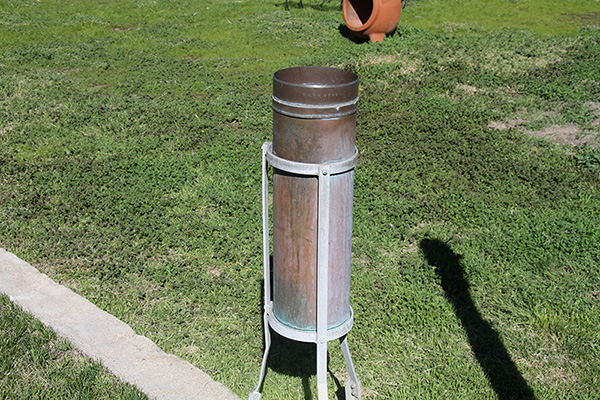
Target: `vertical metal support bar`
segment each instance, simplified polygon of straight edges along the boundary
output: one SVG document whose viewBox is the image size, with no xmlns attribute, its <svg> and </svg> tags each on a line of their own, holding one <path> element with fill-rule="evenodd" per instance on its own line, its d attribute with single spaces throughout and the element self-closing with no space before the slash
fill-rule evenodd
<svg viewBox="0 0 600 400">
<path fill-rule="evenodd" d="M 264 294 L 265 298 L 264 303 L 265 309 L 270 306 L 271 298 L 271 287 L 270 266 L 269 227 L 269 220 L 268 213 L 269 209 L 268 190 L 268 185 L 267 162 L 266 156 L 271 142 L 267 142 L 262 145 L 262 198 L 263 220 L 263 254 L 264 276 Z"/>
<path fill-rule="evenodd" d="M 318 187 L 318 222 L 317 259 L 317 367 L 317 382 L 318 396 L 319 400 L 327 400 L 327 352 L 328 304 L 328 273 L 329 251 L 329 219 L 330 197 L 330 173 L 329 168 L 325 165 L 319 166 Z"/>
<path fill-rule="evenodd" d="M 347 342 L 347 335 L 344 335 L 340 340 L 340 342 L 347 369 L 349 373 L 349 378 L 345 381 L 346 399 L 347 400 L 355 399 L 359 400 L 361 399 L 360 388 L 361 390 L 360 382 L 354 368 Z"/>
<path fill-rule="evenodd" d="M 269 323 L 269 313 L 271 298 L 270 265 L 269 230 L 268 207 L 268 184 L 267 163 L 266 156 L 270 143 L 263 143 L 262 150 L 262 200 L 263 222 L 263 255 L 264 277 L 264 305 L 263 326 L 265 338 L 265 347 L 258 384 L 250 391 L 249 400 L 259 400 L 261 396 L 259 391 L 265 376 L 268 356 L 271 344 L 271 339 Z"/>
</svg>

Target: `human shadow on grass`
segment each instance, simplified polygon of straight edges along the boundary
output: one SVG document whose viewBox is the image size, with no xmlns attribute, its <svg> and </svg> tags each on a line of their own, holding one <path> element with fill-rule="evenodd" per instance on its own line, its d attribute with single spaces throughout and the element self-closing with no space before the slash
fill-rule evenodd
<svg viewBox="0 0 600 400">
<path fill-rule="evenodd" d="M 419 243 L 428 264 L 435 267 L 435 271 L 440 277 L 445 296 L 451 304 L 467 335 L 470 346 L 487 379 L 500 400 L 516 399 L 529 400 L 535 399 L 533 392 L 513 361 L 498 334 L 487 320 L 482 317 L 473 301 L 470 292 L 470 287 L 461 264 L 461 256 L 453 252 L 449 246 L 441 240 L 433 239 L 424 239 Z"/>
</svg>

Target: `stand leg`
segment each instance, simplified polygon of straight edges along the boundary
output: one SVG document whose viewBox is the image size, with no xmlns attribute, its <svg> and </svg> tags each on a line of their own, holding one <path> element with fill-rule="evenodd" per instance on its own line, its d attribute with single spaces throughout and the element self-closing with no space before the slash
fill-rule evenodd
<svg viewBox="0 0 600 400">
<path fill-rule="evenodd" d="M 264 325 L 265 343 L 265 347 L 258 384 L 252 389 L 249 395 L 249 400 L 259 400 L 261 396 L 259 391 L 265 377 L 268 354 L 271 346 L 271 339 L 269 323 L 269 310 L 271 299 L 271 295 L 270 291 L 271 285 L 270 277 L 269 246 L 269 231 L 268 208 L 268 183 L 266 153 L 267 154 L 269 143 L 264 143 L 262 147 L 262 192 L 263 224 L 263 251 L 264 285 L 264 304 L 265 310 L 263 319 Z"/>
<path fill-rule="evenodd" d="M 327 381 L 327 341 L 324 343 L 317 343 L 317 386 L 318 400 L 328 400 Z"/>
<path fill-rule="evenodd" d="M 248 400 L 260 400 L 261 394 L 259 391 L 264 379 L 266 372 L 267 360 L 271 344 L 271 338 L 267 312 L 265 310 L 264 319 L 265 341 L 265 348 L 261 368 L 259 379 L 258 383 L 250 392 Z"/>
<path fill-rule="evenodd" d="M 342 350 L 346 363 L 347 369 L 349 373 L 349 377 L 345 383 L 346 400 L 361 400 L 360 387 L 360 382 L 356 374 L 349 350 L 347 342 L 347 335 L 344 335 L 340 340 Z"/>
<path fill-rule="evenodd" d="M 318 191 L 318 223 L 317 246 L 318 251 L 317 262 L 317 319 L 316 323 L 317 339 L 317 378 L 318 400 L 328 400 L 327 387 L 327 351 L 328 319 L 328 274 L 329 252 L 329 233 L 330 217 L 329 213 L 330 201 L 330 172 L 327 166 L 319 166 Z"/>
</svg>

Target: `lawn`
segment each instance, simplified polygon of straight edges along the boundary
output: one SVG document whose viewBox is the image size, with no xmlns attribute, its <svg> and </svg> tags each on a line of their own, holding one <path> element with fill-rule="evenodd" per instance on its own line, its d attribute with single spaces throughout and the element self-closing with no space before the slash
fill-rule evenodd
<svg viewBox="0 0 600 400">
<path fill-rule="evenodd" d="M 262 354 L 261 143 L 271 139 L 271 76 L 279 69 L 303 64 L 351 69 L 361 80 L 356 143 L 360 153 L 355 182 L 351 305 L 357 315 L 348 339 L 365 399 L 524 398 L 600 398 L 600 149 L 600 32 L 597 1 L 488 0 L 484 1 L 409 0 L 396 32 L 381 44 L 355 43 L 346 38 L 337 2 L 291 2 L 291 11 L 285 11 L 283 1 L 243 0 L 154 1 L 150 0 L 42 1 L 0 1 L 0 245 L 152 339 L 164 350 L 184 358 L 244 398 L 257 380 Z M 316 397 L 315 348 L 276 338 L 264 387 L 265 399 L 296 399 Z M 341 353 L 333 341 L 329 347 L 330 393 L 347 377 Z"/>
<path fill-rule="evenodd" d="M 125 385 L 109 372 L 73 348 L 70 343 L 58 338 L 56 334 L 35 319 L 12 304 L 6 296 L 0 294 L 0 329 L 2 336 L 0 343 L 0 393 L 3 399 L 9 400 L 26 399 L 146 399 L 146 396 L 130 385 Z"/>
</svg>

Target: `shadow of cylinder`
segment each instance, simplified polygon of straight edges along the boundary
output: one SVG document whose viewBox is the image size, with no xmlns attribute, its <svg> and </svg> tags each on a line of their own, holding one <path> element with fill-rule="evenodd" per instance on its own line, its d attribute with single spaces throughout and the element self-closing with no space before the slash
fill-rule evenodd
<svg viewBox="0 0 600 400">
<path fill-rule="evenodd" d="M 427 263 L 435 268 L 435 272 L 441 279 L 441 285 L 447 299 L 451 304 L 467 335 L 469 343 L 476 358 L 491 386 L 500 400 L 518 399 L 523 400 L 531 400 L 535 399 L 533 392 L 517 368 L 500 338 L 489 322 L 482 317 L 472 299 L 470 292 L 470 286 L 465 276 L 461 261 L 461 256 L 453 252 L 449 246 L 441 240 L 433 239 L 422 239 L 419 245 L 424 254 Z"/>
</svg>

